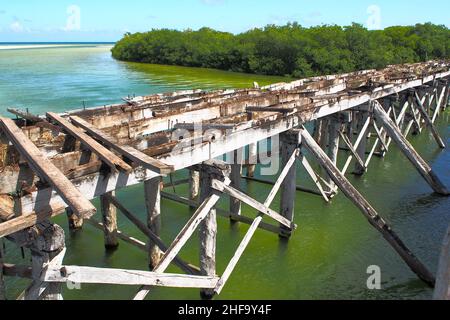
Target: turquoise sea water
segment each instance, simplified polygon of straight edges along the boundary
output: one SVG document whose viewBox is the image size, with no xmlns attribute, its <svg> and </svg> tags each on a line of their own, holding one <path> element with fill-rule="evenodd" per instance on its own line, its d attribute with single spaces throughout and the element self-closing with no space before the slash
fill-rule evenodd
<svg viewBox="0 0 450 320">
<path fill-rule="evenodd" d="M 429 299 L 433 293 L 409 269 L 377 232 L 371 227 L 357 209 L 341 194 L 326 205 L 319 197 L 299 192 L 296 197 L 296 212 L 295 221 L 299 227 L 289 242 L 279 240 L 277 236 L 263 231 L 258 231 L 245 252 L 221 295 L 216 299 Z M 63 47 L 28 48 L 5 48 L 0 44 L 0 114 L 7 115 L 6 108 L 11 106 L 27 108 L 32 112 L 40 114 L 50 110 L 61 111 L 89 106 L 120 102 L 121 97 L 192 88 L 212 88 L 251 87 L 255 80 L 262 85 L 280 81 L 280 78 L 265 77 L 208 70 L 117 62 L 111 58 L 109 45 L 83 45 Z M 367 174 L 359 178 L 349 175 L 350 180 L 372 204 L 391 224 L 393 228 L 416 255 L 434 272 L 436 268 L 443 235 L 450 221 L 450 198 L 436 196 L 402 154 L 393 146 L 385 159 L 374 158 Z M 65 217 L 61 216 L 54 220 L 66 230 L 67 252 L 64 264 L 147 270 L 146 254 L 122 242 L 118 251 L 108 253 L 104 250 L 102 233 L 86 224 L 82 232 L 70 234 Z M 410 138 L 416 150 L 430 163 L 446 185 L 450 187 L 450 150 L 439 150 L 429 132 Z M 219 228 L 217 250 L 218 274 L 222 273 L 247 229 L 246 225 L 231 226 L 226 219 L 218 217 Z M 64 299 L 130 299 L 136 291 L 137 287 L 90 285 L 82 285 L 81 290 L 64 290 Z M 163 240 L 167 243 L 171 242 L 192 213 L 184 206 L 163 199 Z M 118 192 L 118 196 L 125 206 L 144 220 L 145 214 L 143 187 L 139 185 Z M 148 299 L 199 299 L 198 290 L 154 288 Z M 367 290 L 367 269 L 371 264 L 380 266 L 382 273 L 382 290 Z M 242 189 L 262 202 L 270 190 L 269 186 L 242 181 Z M 180 254 L 184 259 L 198 264 L 198 241 L 195 234 Z M 30 262 L 28 253 L 24 260 L 12 243 L 6 243 L 7 261 L 22 264 Z M 438 128 L 446 143 L 450 144 L 449 111 L 438 119 Z M 28 284 L 25 280 L 7 279 L 8 296 L 12 299 Z M 123 231 L 144 241 L 144 236 L 119 213 L 119 227 Z M 298 167 L 298 185 L 312 186 L 302 169 Z M 183 196 L 187 193 L 187 186 L 178 186 L 175 191 Z M 251 217 L 255 216 L 255 211 L 244 206 L 243 213 Z M 280 202 L 277 197 L 272 208 L 278 211 Z M 180 272 L 174 267 L 170 267 L 169 272 Z M 341 160 L 345 158 L 344 153 L 340 153 Z"/>
</svg>

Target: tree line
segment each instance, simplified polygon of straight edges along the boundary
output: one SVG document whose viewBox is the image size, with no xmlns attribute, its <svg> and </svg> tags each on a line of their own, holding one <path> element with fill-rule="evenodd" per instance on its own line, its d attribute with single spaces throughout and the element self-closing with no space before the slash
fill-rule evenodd
<svg viewBox="0 0 450 320">
<path fill-rule="evenodd" d="M 197 31 L 189 30 L 181 31 L 166 29 L 156 29 L 143 33 L 126 34 L 112 49 L 112 55 L 116 60 L 196 67 L 214 68 L 224 70 L 269 75 L 286 76 L 298 78 L 327 74 L 333 74 L 365 69 L 379 69 L 391 64 L 409 63 L 437 59 L 450 59 L 450 30 L 445 26 L 428 23 L 411 26 L 395 26 L 380 30 L 370 30 L 359 24 L 354 23 L 350 26 L 324 25 L 306 28 L 295 22 L 283 26 L 269 25 L 263 28 L 258 28 L 236 35 L 207 28 L 202 28 Z"/>
</svg>

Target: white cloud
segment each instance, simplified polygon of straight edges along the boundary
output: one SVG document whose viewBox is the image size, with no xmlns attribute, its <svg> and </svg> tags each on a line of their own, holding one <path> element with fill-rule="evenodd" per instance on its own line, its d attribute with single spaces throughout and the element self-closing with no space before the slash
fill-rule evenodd
<svg viewBox="0 0 450 320">
<path fill-rule="evenodd" d="M 17 20 L 13 22 L 10 26 L 11 27 L 9 27 L 12 32 L 21 33 L 19 32 L 24 32 L 25 30 L 24 26 Z"/>
</svg>

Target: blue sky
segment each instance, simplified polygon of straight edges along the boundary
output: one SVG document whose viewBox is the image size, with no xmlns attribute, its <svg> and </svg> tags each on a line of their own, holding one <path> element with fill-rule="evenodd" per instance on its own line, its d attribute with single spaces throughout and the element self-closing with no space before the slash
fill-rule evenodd
<svg viewBox="0 0 450 320">
<path fill-rule="evenodd" d="M 126 32 L 146 31 L 153 28 L 196 29 L 206 26 L 220 30 L 238 33 L 254 27 L 259 27 L 269 24 L 283 24 L 290 21 L 296 21 L 305 26 L 324 24 L 332 24 L 347 25 L 354 21 L 361 23 L 373 29 L 382 28 L 393 25 L 407 25 L 428 21 L 438 24 L 444 24 L 450 27 L 450 1 L 446 0 L 425 1 L 421 0 L 351 0 L 341 1 L 309 0 L 132 0 L 113 1 L 109 0 L 16 0 L 0 2 L 0 42 L 57 41 L 116 41 Z"/>
</svg>

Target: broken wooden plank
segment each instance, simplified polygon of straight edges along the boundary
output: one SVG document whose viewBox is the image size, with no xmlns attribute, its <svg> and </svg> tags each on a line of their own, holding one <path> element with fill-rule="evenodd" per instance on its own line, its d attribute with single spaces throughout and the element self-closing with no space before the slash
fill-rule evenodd
<svg viewBox="0 0 450 320">
<path fill-rule="evenodd" d="M 117 143 L 117 139 L 108 134 L 101 130 L 96 128 L 91 124 L 77 116 L 71 116 L 70 118 L 72 122 L 86 131 L 90 135 L 94 138 L 98 140 L 103 144 L 113 149 L 117 152 L 147 169 L 154 171 L 160 174 L 168 174 L 174 171 L 174 167 L 156 159 L 151 157 L 140 151 L 130 146 L 126 145 L 121 145 Z"/>
<path fill-rule="evenodd" d="M 29 111 L 22 111 L 18 109 L 14 108 L 7 108 L 7 111 L 19 117 L 34 123 L 42 122 L 45 121 L 44 119 L 37 116 L 28 112 Z"/>
<path fill-rule="evenodd" d="M 52 162 L 48 160 L 32 142 L 26 137 L 21 129 L 15 124 L 13 120 L 5 118 L 0 118 L 0 124 L 3 130 L 22 156 L 26 159 L 30 166 L 42 180 L 50 184 L 67 204 L 72 208 L 75 213 L 81 217 L 90 218 L 96 211 L 95 207 L 81 193 L 59 170 Z"/>
<path fill-rule="evenodd" d="M 30 227 L 45 220 L 56 216 L 61 214 L 65 212 L 67 206 L 49 206 L 46 208 L 44 208 L 37 212 L 16 217 L 4 222 L 0 223 L 0 238 L 7 236 L 19 231 Z"/>
<path fill-rule="evenodd" d="M 82 142 L 87 148 L 98 155 L 100 159 L 108 165 L 113 170 L 119 169 L 127 172 L 131 172 L 132 167 L 116 155 L 96 141 L 80 129 L 56 113 L 48 112 L 47 117 L 54 121 L 59 125 L 63 127 L 66 132 Z"/>
</svg>

